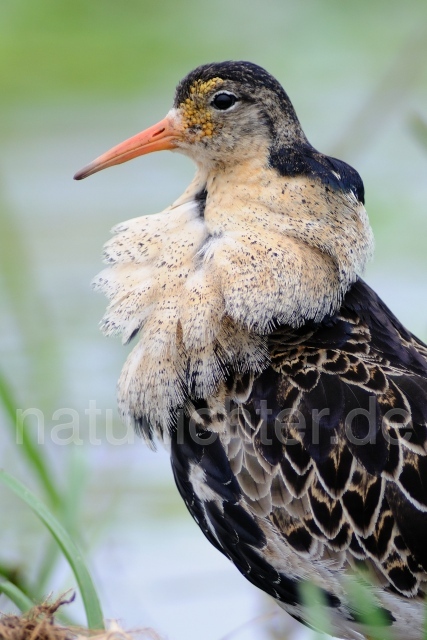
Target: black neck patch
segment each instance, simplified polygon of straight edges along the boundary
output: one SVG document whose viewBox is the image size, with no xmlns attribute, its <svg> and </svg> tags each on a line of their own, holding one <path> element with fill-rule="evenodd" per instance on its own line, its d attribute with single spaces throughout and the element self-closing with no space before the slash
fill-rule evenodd
<svg viewBox="0 0 427 640">
<path fill-rule="evenodd" d="M 318 179 L 324 184 L 335 190 L 340 190 L 346 192 L 352 192 L 359 201 L 364 204 L 364 187 L 363 182 L 356 170 L 346 163 L 335 158 L 324 155 L 317 151 L 310 144 L 296 144 L 292 146 L 271 147 L 269 157 L 269 165 L 284 177 L 306 176 L 310 178 Z"/>
<path fill-rule="evenodd" d="M 194 199 L 197 203 L 198 201 L 199 210 L 199 214 L 201 218 L 204 218 L 204 214 L 206 205 L 206 199 L 208 194 L 205 186 L 203 189 L 196 194 Z"/>
</svg>

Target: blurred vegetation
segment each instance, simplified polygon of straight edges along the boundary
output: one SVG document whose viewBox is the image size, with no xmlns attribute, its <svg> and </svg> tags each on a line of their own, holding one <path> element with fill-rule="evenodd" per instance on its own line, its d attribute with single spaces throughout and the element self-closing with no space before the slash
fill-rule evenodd
<svg viewBox="0 0 427 640">
<path fill-rule="evenodd" d="M 138 95 L 143 85 L 163 89 L 170 78 L 177 81 L 176 70 L 184 73 L 193 66 L 211 60 L 234 58 L 249 58 L 265 64 L 268 59 L 273 63 L 272 71 L 295 77 L 295 66 L 303 82 L 302 70 L 312 66 L 333 84 L 336 71 L 341 76 L 375 71 L 401 47 L 407 36 L 411 36 L 425 25 L 427 10 L 423 0 L 410 0 L 404 4 L 385 0 L 349 2 L 305 0 L 298 4 L 276 0 L 267 0 L 261 8 L 258 2 L 235 3 L 219 0 L 214 4 L 205 1 L 183 0 L 178 5 L 172 0 L 126 0 L 125 4 L 110 0 L 76 0 L 72 3 L 59 0 L 6 0 L 1 4 L 0 41 L 0 76 L 2 80 L 2 102 L 12 104 L 37 100 L 58 102 L 66 96 L 81 94 L 110 97 Z M 409 78 L 417 66 L 413 60 L 405 67 Z"/>
<path fill-rule="evenodd" d="M 104 626 L 104 621 L 97 593 L 89 572 L 79 550 L 74 543 L 67 531 L 53 515 L 49 509 L 24 485 L 11 475 L 4 471 L 0 470 L 0 482 L 31 508 L 52 536 L 69 564 L 72 570 L 81 593 L 85 608 L 87 619 L 88 628 L 92 630 L 102 630 Z M 24 614 L 34 607 L 34 603 L 20 587 L 16 580 L 10 580 L 8 574 L 0 576 L 0 591 L 10 598 Z M 35 588 L 40 589 L 39 582 Z"/>
<path fill-rule="evenodd" d="M 37 407 L 48 417 L 61 407 L 74 407 L 81 419 L 84 440 L 91 428 L 84 410 L 88 398 L 98 398 L 103 410 L 114 405 L 114 383 L 125 355 L 121 347 L 97 335 L 96 323 L 104 304 L 85 289 L 99 266 L 99 252 L 109 226 L 146 206 L 162 208 L 179 193 L 181 174 L 177 160 L 151 159 L 144 166 L 146 181 L 133 174 L 115 192 L 108 174 L 77 190 L 70 180 L 74 170 L 114 143 L 150 123 L 147 113 L 160 118 L 171 103 L 174 84 L 193 67 L 211 60 L 248 59 L 263 65 L 280 79 L 293 101 L 310 140 L 318 147 L 355 165 L 366 182 L 368 208 L 377 238 L 377 260 L 370 273 L 388 290 L 406 294 L 414 282 L 415 296 L 397 309 L 412 329 L 427 337 L 426 305 L 417 296 L 425 274 L 427 132 L 427 3 L 423 0 L 400 3 L 387 0 L 348 2 L 337 0 L 273 0 L 240 2 L 196 0 L 127 0 L 121 3 L 111 0 L 4 0 L 0 5 L 0 136 L 3 150 L 0 160 L 0 292 L 3 302 L 0 320 L 0 404 L 1 408 L 0 465 L 21 479 L 40 497 L 87 555 L 119 521 L 139 530 L 187 521 L 185 511 L 171 488 L 171 480 L 129 462 L 131 454 L 114 454 L 114 465 L 95 455 L 95 447 L 38 445 L 34 422 L 25 421 L 22 446 L 16 446 L 16 408 Z M 0 486 L 0 511 L 8 513 L 7 526 L 0 533 L 6 539 L 0 550 L 0 574 L 32 599 L 41 599 L 51 588 L 60 589 L 74 583 L 63 567 L 56 543 Z M 52 427 L 52 420 L 46 419 L 47 433 Z M 116 434 L 122 433 L 115 417 Z M 128 594 L 118 605 L 124 608 Z M 100 423 L 100 436 L 107 425 Z M 152 165 L 156 174 L 146 174 Z"/>
<path fill-rule="evenodd" d="M 427 119 L 422 118 L 419 114 L 414 114 L 410 120 L 410 124 L 414 138 L 418 141 L 421 146 L 427 151 Z"/>
</svg>

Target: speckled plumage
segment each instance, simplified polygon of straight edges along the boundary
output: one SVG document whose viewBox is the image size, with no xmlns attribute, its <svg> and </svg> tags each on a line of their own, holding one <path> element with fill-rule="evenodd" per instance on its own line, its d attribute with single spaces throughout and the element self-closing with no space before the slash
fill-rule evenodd
<svg viewBox="0 0 427 640">
<path fill-rule="evenodd" d="M 195 178 L 183 195 L 162 213 L 121 223 L 105 248 L 106 267 L 95 283 L 111 300 L 102 324 L 105 334 L 121 334 L 124 342 L 139 337 L 119 380 L 119 407 L 124 420 L 137 426 L 151 443 L 156 436 L 170 447 L 173 472 L 178 489 L 205 535 L 250 581 L 277 599 L 280 605 L 305 624 L 311 620 L 299 585 L 309 580 L 319 587 L 330 621 L 330 631 L 341 638 L 361 638 L 371 632 L 363 620 L 363 605 L 354 601 L 350 584 L 363 582 L 390 638 L 421 639 L 427 564 L 424 538 L 427 531 L 427 348 L 406 330 L 360 278 L 374 245 L 364 206 L 363 184 L 356 171 L 343 162 L 317 152 L 306 139 L 288 97 L 276 80 L 254 64 L 227 62 L 198 67 L 178 85 L 174 105 L 164 122 L 179 131 L 169 145 L 192 157 L 198 166 Z M 124 160 L 107 158 L 91 164 L 78 178 Z M 222 92 L 222 101 L 216 109 L 215 97 Z"/>
</svg>

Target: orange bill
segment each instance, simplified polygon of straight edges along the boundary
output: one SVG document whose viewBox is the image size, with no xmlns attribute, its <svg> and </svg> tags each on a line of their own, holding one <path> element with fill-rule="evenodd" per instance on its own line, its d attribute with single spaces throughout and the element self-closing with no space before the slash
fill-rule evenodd
<svg viewBox="0 0 427 640">
<path fill-rule="evenodd" d="M 176 120 L 168 114 L 163 120 L 151 127 L 119 144 L 97 158 L 74 175 L 74 180 L 80 180 L 106 168 L 122 163 L 142 155 L 161 150 L 174 149 L 178 140 L 182 137 L 182 128 Z"/>
</svg>

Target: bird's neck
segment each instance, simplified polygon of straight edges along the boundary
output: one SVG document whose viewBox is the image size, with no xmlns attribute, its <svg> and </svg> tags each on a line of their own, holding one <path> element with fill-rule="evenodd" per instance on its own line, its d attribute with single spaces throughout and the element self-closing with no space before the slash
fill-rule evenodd
<svg viewBox="0 0 427 640">
<path fill-rule="evenodd" d="M 125 343 L 138 333 L 141 338 L 127 360 L 119 382 L 119 406 L 126 421 L 139 424 L 145 416 L 152 425 L 159 425 L 159 436 L 167 434 L 174 408 L 184 405 L 189 395 L 203 399 L 215 393 L 230 366 L 255 375 L 268 365 L 267 335 L 278 323 L 298 327 L 308 321 L 319 321 L 338 309 L 346 292 L 363 269 L 371 248 L 371 233 L 364 208 L 351 193 L 327 190 L 322 183 L 297 177 L 285 179 L 260 161 L 248 158 L 245 162 L 214 173 L 199 171 L 189 188 L 174 205 L 161 213 L 128 221 L 116 229 L 117 234 L 106 246 L 105 257 L 110 266 L 99 276 L 97 284 L 111 300 L 103 322 L 105 334 L 120 333 Z"/>
<path fill-rule="evenodd" d="M 208 238 L 202 251 L 205 263 L 224 265 L 221 275 L 227 311 L 233 319 L 259 331 L 268 331 L 274 322 L 298 326 L 309 320 L 319 321 L 337 311 L 347 290 L 363 271 L 372 254 L 373 236 L 364 207 L 350 191 L 332 189 L 319 181 L 296 176 L 288 178 L 281 176 L 258 156 L 211 171 L 200 169 L 183 198 L 187 201 L 204 194 L 203 216 Z"/>
</svg>

